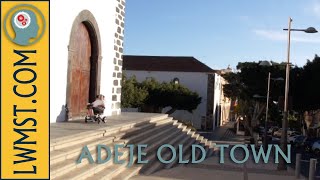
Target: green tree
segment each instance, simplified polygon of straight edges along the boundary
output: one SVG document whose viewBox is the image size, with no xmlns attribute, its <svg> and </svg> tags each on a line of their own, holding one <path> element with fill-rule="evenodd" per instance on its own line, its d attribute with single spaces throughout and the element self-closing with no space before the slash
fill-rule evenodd
<svg viewBox="0 0 320 180">
<path fill-rule="evenodd" d="M 259 62 L 239 62 L 237 67 L 238 71 L 237 73 L 233 73 L 225 74 L 224 77 L 229 83 L 224 86 L 224 92 L 227 97 L 231 97 L 233 99 L 237 98 L 239 101 L 237 108 L 235 110 L 237 113 L 246 117 L 246 123 L 250 126 L 252 122 L 257 122 L 263 118 L 266 102 L 266 98 L 255 99 L 252 97 L 256 94 L 262 96 L 266 96 L 267 92 L 267 80 L 268 72 L 271 72 L 272 77 L 276 78 L 281 77 L 285 80 L 285 63 L 282 63 L 275 66 L 267 67 L 259 66 Z M 289 105 L 289 109 L 300 113 L 297 120 L 290 120 L 289 123 L 292 127 L 301 127 L 303 116 L 303 112 L 307 110 L 307 111 L 320 109 L 320 63 L 320 57 L 317 54 L 312 61 L 308 60 L 306 64 L 302 67 L 295 66 L 290 69 Z M 276 122 L 281 125 L 282 116 L 279 110 L 283 110 L 284 90 L 285 81 L 279 82 L 275 82 L 271 81 L 270 88 L 269 120 Z M 278 101 L 278 105 L 271 102 Z M 274 61 L 273 64 L 277 64 Z M 291 111 L 290 113 L 295 113 Z"/>
<path fill-rule="evenodd" d="M 256 125 L 259 121 L 264 112 L 266 105 L 267 81 L 268 73 L 271 72 L 273 78 L 284 77 L 285 73 L 285 67 L 280 65 L 268 67 L 264 66 L 259 66 L 260 62 L 239 62 L 237 66 L 238 72 L 234 73 L 228 73 L 222 76 L 227 80 L 228 84 L 224 85 L 224 92 L 227 97 L 234 99 L 238 99 L 239 101 L 238 105 L 236 110 L 239 115 L 245 116 L 247 126 Z M 271 82 L 270 103 L 273 101 L 277 101 L 284 87 L 283 83 L 275 82 Z M 261 98 L 254 98 L 257 94 Z"/>
<path fill-rule="evenodd" d="M 124 75 L 123 74 L 122 83 L 122 89 L 121 104 L 122 108 L 134 108 L 139 107 L 143 104 L 146 99 L 148 95 L 148 91 L 145 88 L 141 87 L 137 81 L 135 76 L 129 78 L 129 79 Z"/>
<path fill-rule="evenodd" d="M 192 112 L 201 102 L 201 97 L 195 92 L 190 91 L 189 89 L 179 84 L 176 84 L 172 82 L 168 83 L 164 82 L 160 83 L 153 78 L 145 80 L 139 84 L 134 77 L 128 79 L 124 78 L 123 82 L 123 86 L 122 99 L 125 102 L 122 102 L 122 107 L 141 107 L 143 111 L 152 112 L 161 112 L 162 108 L 170 106 L 172 108 L 166 113 L 171 114 L 178 110 L 186 110 Z"/>
<path fill-rule="evenodd" d="M 316 54 L 314 58 L 312 61 L 308 60 L 304 67 L 296 70 L 297 72 L 295 76 L 294 77 L 293 82 L 295 82 L 295 86 L 293 87 L 293 91 L 292 91 L 294 99 L 294 108 L 297 110 L 303 111 L 308 110 L 315 110 L 320 109 L 320 93 L 319 95 L 320 89 L 320 57 Z"/>
</svg>

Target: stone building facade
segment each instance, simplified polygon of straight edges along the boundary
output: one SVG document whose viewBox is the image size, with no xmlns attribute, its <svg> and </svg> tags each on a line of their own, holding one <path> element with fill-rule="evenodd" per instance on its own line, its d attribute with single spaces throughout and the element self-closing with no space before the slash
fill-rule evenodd
<svg viewBox="0 0 320 180">
<path fill-rule="evenodd" d="M 108 116 L 113 115 L 117 115 L 121 113 L 121 91 L 123 44 L 124 36 L 125 10 L 125 0 L 110 0 L 103 2 L 99 0 L 70 0 L 66 1 L 62 0 L 56 0 L 50 3 L 50 102 L 50 122 L 63 121 L 72 121 L 84 117 L 86 113 L 86 104 L 93 101 L 96 95 L 101 94 L 105 95 L 106 107 L 104 115 Z"/>
<path fill-rule="evenodd" d="M 173 56 L 150 56 L 124 55 L 124 63 L 123 70 L 127 77 L 135 76 L 138 82 L 141 82 L 148 78 L 154 78 L 160 82 L 175 82 L 175 81 L 193 91 L 198 93 L 201 98 L 201 102 L 195 110 L 191 113 L 185 110 L 176 110 L 171 116 L 178 120 L 189 122 L 197 129 L 215 129 L 215 127 L 220 126 L 225 119 L 221 119 L 221 117 L 229 118 L 225 116 L 224 103 L 221 102 L 223 97 L 222 86 L 221 84 L 222 78 L 217 72 L 193 57 Z M 168 111 L 171 107 L 167 107 L 162 110 L 163 113 Z M 207 124 L 203 125 L 206 120 Z"/>
<path fill-rule="evenodd" d="M 125 0 L 116 0 L 118 1 L 118 5 L 116 8 L 116 18 L 115 22 L 117 27 L 117 31 L 115 33 L 114 46 L 115 56 L 113 60 L 114 68 L 113 77 L 112 98 L 112 115 L 117 115 L 121 113 L 121 88 L 122 74 L 123 54 L 124 29 L 125 15 Z"/>
</svg>

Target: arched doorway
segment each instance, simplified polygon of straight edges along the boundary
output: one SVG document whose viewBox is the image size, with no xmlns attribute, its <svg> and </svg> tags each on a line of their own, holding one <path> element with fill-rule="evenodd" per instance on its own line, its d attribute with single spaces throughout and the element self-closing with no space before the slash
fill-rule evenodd
<svg viewBox="0 0 320 180">
<path fill-rule="evenodd" d="M 91 12 L 84 10 L 77 16 L 74 22 L 72 27 L 68 49 L 68 64 L 66 102 L 68 111 L 67 118 L 69 120 L 73 120 L 83 118 L 86 114 L 86 103 L 94 101 L 96 95 L 100 93 L 100 81 L 101 59 L 101 46 L 99 30 L 95 19 Z"/>
</svg>

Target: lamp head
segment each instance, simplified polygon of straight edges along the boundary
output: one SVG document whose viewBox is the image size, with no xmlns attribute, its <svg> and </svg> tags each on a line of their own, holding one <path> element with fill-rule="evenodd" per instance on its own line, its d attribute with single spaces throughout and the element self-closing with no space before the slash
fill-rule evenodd
<svg viewBox="0 0 320 180">
<path fill-rule="evenodd" d="M 318 32 L 314 27 L 310 27 L 306 29 L 305 28 L 304 32 L 309 33 L 317 33 Z"/>
</svg>

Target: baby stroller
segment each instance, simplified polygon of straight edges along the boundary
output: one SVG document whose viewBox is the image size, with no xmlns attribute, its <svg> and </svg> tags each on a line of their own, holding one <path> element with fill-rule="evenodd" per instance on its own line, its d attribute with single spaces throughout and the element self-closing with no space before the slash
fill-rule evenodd
<svg viewBox="0 0 320 180">
<path fill-rule="evenodd" d="M 87 115 L 85 117 L 85 123 L 87 123 L 89 121 L 95 122 L 97 121 L 99 125 L 101 121 L 105 123 L 106 123 L 106 117 L 101 117 L 102 113 L 103 115 L 104 109 L 103 107 L 96 107 L 94 108 L 91 103 L 88 103 L 87 106 Z"/>
</svg>

